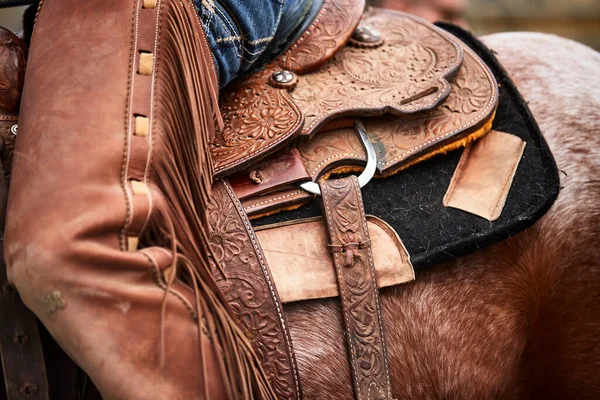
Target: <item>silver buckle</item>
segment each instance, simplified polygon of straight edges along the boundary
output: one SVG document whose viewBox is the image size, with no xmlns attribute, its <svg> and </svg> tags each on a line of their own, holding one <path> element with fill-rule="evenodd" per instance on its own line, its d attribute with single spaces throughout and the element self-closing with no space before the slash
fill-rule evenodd
<svg viewBox="0 0 600 400">
<path fill-rule="evenodd" d="M 376 170 L 377 160 L 375 150 L 367 135 L 364 125 L 360 120 L 357 120 L 354 126 L 360 137 L 363 145 L 367 153 L 367 164 L 365 168 L 358 178 L 359 186 L 362 188 L 371 180 L 374 175 Z M 310 181 L 300 184 L 301 188 L 310 193 L 318 195 L 321 195 L 320 187 L 317 183 Z"/>
</svg>

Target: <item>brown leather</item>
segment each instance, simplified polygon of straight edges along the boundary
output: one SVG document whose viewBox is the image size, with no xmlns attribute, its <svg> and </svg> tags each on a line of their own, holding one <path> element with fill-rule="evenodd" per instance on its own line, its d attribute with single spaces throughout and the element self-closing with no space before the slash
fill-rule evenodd
<svg viewBox="0 0 600 400">
<path fill-rule="evenodd" d="M 354 389 L 356 399 L 391 399 L 391 391 L 387 353 L 371 246 L 358 180 L 354 175 L 346 178 L 327 180 L 321 180 L 319 184 L 322 195 L 322 204 L 328 230 L 329 246 L 334 262 L 341 296 L 343 316 Z"/>
<path fill-rule="evenodd" d="M 297 399 L 301 397 L 299 378 L 294 353 L 281 302 L 264 254 L 241 204 L 229 184 L 223 181 L 218 181 L 213 185 L 212 201 L 208 210 L 208 222 L 210 226 L 210 235 L 209 240 L 215 259 L 224 267 L 222 271 L 214 264 L 213 271 L 216 281 L 238 319 L 242 327 L 250 339 L 278 399 Z"/>
<path fill-rule="evenodd" d="M 298 74 L 310 73 L 318 69 L 333 57 L 341 47 L 346 44 L 361 19 L 365 5 L 365 0 L 325 0 L 323 5 L 312 24 L 303 34 L 276 62 L 280 67 Z"/>
<path fill-rule="evenodd" d="M 25 74 L 27 48 L 24 42 L 16 35 L 6 28 L 0 27 L 0 143 L 1 147 L 0 154 L 2 161 L 4 172 L 7 178 L 10 176 L 10 171 L 18 121 L 18 115 Z"/>
<path fill-rule="evenodd" d="M 8 115 L 16 116 L 18 115 L 25 73 L 26 55 L 26 45 L 21 39 L 12 32 L 4 27 L 0 27 L 0 101 L 0 114 L 5 116 Z"/>
<path fill-rule="evenodd" d="M 433 108 L 448 95 L 450 88 L 448 81 L 461 65 L 463 57 L 461 48 L 457 41 L 439 29 L 407 14 L 376 9 L 364 18 L 360 26 L 371 26 L 381 31 L 383 43 L 375 47 L 365 48 L 350 44 L 339 50 L 329 62 L 313 73 L 306 74 L 293 70 L 297 75 L 291 83 L 284 85 L 272 83 L 272 74 L 283 69 L 281 58 L 275 60 L 263 70 L 229 87 L 222 95 L 221 107 L 225 124 L 211 144 L 211 152 L 216 176 L 220 177 L 242 169 L 282 147 L 297 135 L 311 136 L 331 121 L 344 116 L 378 116 L 388 112 L 398 115 L 406 115 Z M 342 19 L 350 13 L 345 7 L 338 18 Z"/>
<path fill-rule="evenodd" d="M 489 69 L 473 51 L 463 45 L 464 62 L 451 84 L 451 90 L 446 100 L 438 107 L 428 112 L 399 118 L 388 116 L 363 121 L 370 139 L 375 145 L 377 156 L 378 175 L 388 175 L 440 149 L 447 150 L 457 144 L 462 147 L 468 142 L 462 140 L 471 136 L 479 136 L 490 129 L 498 101 L 497 84 Z M 317 181 L 321 175 L 342 166 L 364 165 L 366 158 L 365 150 L 353 129 L 339 129 L 318 134 L 309 141 L 300 141 L 297 147 L 303 160 L 305 166 L 313 181 Z"/>
<path fill-rule="evenodd" d="M 294 134 L 310 136 L 333 119 L 356 114 L 376 116 L 388 111 L 401 115 L 434 108 L 449 92 L 449 80 L 463 60 L 459 45 L 445 33 L 407 15 L 372 11 L 365 22 L 382 30 L 384 40 L 364 45 L 355 40 L 338 52 L 358 23 L 363 2 L 346 0 L 326 3 L 335 24 L 319 19 L 295 48 L 239 86 L 222 100 L 223 123 L 218 119 L 216 74 L 196 10 L 190 1 L 93 0 L 81 4 L 65 0 L 47 0 L 42 7 L 33 40 L 32 63 L 27 76 L 21 139 L 17 145 L 6 250 L 10 276 L 25 301 L 74 360 L 86 370 L 107 398 L 297 398 L 300 394 L 289 336 L 275 289 L 261 290 L 268 312 L 258 309 L 251 319 L 246 296 L 260 293 L 252 288 L 240 294 L 231 281 L 244 268 L 225 258 L 235 255 L 248 271 L 263 272 L 251 284 L 270 283 L 270 274 L 242 208 L 228 185 L 215 186 L 215 195 L 225 192 L 237 220 L 218 222 L 230 214 L 213 210 L 207 205 L 212 179 L 210 153 L 216 174 L 223 175 L 253 163 L 286 143 Z M 378 293 L 367 226 L 355 178 L 321 183 L 350 346 L 351 363 L 358 398 L 391 398 L 385 344 L 378 307 Z M 235 243 L 229 251 L 208 241 L 219 229 L 232 230 L 238 222 L 245 230 L 244 249 Z M 298 75 L 290 86 L 272 81 L 271 73 L 286 66 Z M 369 291 L 359 293 L 363 300 L 348 295 L 358 276 Z M 324 34 L 334 39 L 321 50 L 313 51 L 310 44 L 323 45 Z M 228 279 L 216 282 L 212 274 L 223 270 Z M 328 89 L 314 101 L 309 91 Z M 329 101 L 330 91 L 343 100 L 341 104 Z M 304 56 L 309 53 L 319 54 L 316 60 Z M 289 198 L 307 198 L 301 195 L 289 193 Z M 309 72 L 330 58 L 317 72 Z M 273 188 L 284 183 L 275 179 Z M 329 26 L 340 27 L 330 34 Z M 214 136 L 214 119 L 219 128 Z"/>
<path fill-rule="evenodd" d="M 89 0 L 81 3 L 68 0 L 48 0 L 43 3 L 33 36 L 23 98 L 20 132 L 16 146 L 9 202 L 5 250 L 9 279 L 13 281 L 26 305 L 35 312 L 61 346 L 90 376 L 105 398 L 148 399 L 232 398 L 223 368 L 224 337 L 215 335 L 212 315 L 197 306 L 212 302 L 177 279 L 170 287 L 161 272 L 172 265 L 174 255 L 169 249 L 154 247 L 133 252 L 127 237 L 141 231 L 154 206 L 160 205 L 164 196 L 156 190 L 148 173 L 152 166 L 150 153 L 159 154 L 165 144 L 153 142 L 153 125 L 164 117 L 168 103 L 162 102 L 153 108 L 154 80 L 165 79 L 165 64 L 160 60 L 169 41 L 165 34 L 169 24 L 183 24 L 181 41 L 191 40 L 184 33 L 197 34 L 201 23 L 183 19 L 180 14 L 198 17 L 192 4 L 166 0 L 159 2 L 156 9 L 144 8 L 140 1 L 110 0 Z M 138 65 L 140 51 L 158 53 L 151 75 L 143 75 Z M 150 135 L 135 136 L 134 121 L 137 113 L 150 118 Z M 206 51 L 194 53 L 197 58 L 211 56 Z M 133 186 L 128 178 L 138 179 L 141 184 Z"/>
<path fill-rule="evenodd" d="M 526 143 L 519 137 L 508 133 L 492 130 L 483 138 L 467 147 L 463 152 L 443 200 L 444 206 L 455 208 L 477 215 L 490 221 L 494 221 L 500 216 L 515 174 L 523 153 Z"/>
<path fill-rule="evenodd" d="M 256 235 L 270 268 L 274 283 L 282 303 L 289 303 L 298 301 L 336 297 L 340 296 L 333 260 L 329 253 L 326 227 L 322 218 L 295 221 L 256 228 Z M 367 222 L 371 243 L 378 288 L 383 288 L 412 281 L 415 277 L 409 256 L 401 240 L 393 229 L 381 219 L 367 215 Z"/>
<path fill-rule="evenodd" d="M 284 210 L 290 210 L 295 209 L 302 205 L 307 203 L 313 199 L 313 195 L 299 188 L 293 188 L 268 194 L 250 197 L 242 201 L 243 206 L 247 214 L 252 218 L 256 218 L 272 214 Z"/>
<path fill-rule="evenodd" d="M 22 302 L 14 286 L 8 279 L 4 257 L 0 253 L 0 322 L 0 355 L 3 383 L 6 393 L 0 393 L 0 398 L 8 400 L 26 399 L 49 400 L 48 382 L 37 318 Z M 4 226 L 8 186 L 4 172 L 0 165 L 0 231 L 4 230 Z M 0 237 L 0 250 L 3 250 L 4 238 Z"/>
<path fill-rule="evenodd" d="M 473 51 L 463 45 L 464 61 L 451 85 L 450 94 L 442 104 L 432 110 L 400 118 L 392 116 L 386 116 L 370 119 L 363 119 L 370 139 L 375 146 L 378 160 L 376 177 L 387 176 L 436 154 L 445 152 L 464 145 L 489 131 L 494 118 L 498 100 L 497 84 L 489 69 Z M 345 172 L 361 170 L 366 160 L 366 153 L 354 129 L 342 127 L 318 133 L 309 140 L 298 140 L 296 146 L 310 179 L 316 182 L 320 177 L 328 175 L 332 172 Z M 244 204 L 254 204 L 269 205 L 267 210 L 258 207 L 246 208 L 251 217 L 303 205 L 311 198 L 307 196 L 287 196 L 294 191 L 289 189 L 284 175 L 279 175 L 278 185 L 281 189 L 265 195 L 253 197 L 245 197 Z M 268 162 L 263 162 L 260 169 L 264 175 L 276 175 L 275 166 L 271 167 Z"/>
<path fill-rule="evenodd" d="M 238 198 L 243 199 L 254 196 L 258 196 L 274 189 L 280 190 L 297 182 L 311 180 L 303 164 L 297 149 L 292 148 L 288 150 L 283 150 L 278 152 L 267 159 L 255 164 L 248 170 L 235 174 L 228 179 L 232 187 Z"/>
</svg>

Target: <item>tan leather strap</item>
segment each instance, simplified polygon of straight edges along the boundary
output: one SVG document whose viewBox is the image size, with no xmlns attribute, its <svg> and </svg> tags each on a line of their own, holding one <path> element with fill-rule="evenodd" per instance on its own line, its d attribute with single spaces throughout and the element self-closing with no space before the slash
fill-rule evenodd
<svg viewBox="0 0 600 400">
<path fill-rule="evenodd" d="M 228 182 L 218 181 L 213 186 L 211 203 L 209 204 L 207 217 L 210 228 L 209 242 L 214 257 L 222 267 L 222 271 L 213 265 L 212 271 L 216 281 L 249 338 L 273 389 L 279 399 L 300 399 L 300 386 L 295 357 L 281 302 L 265 257 L 243 207 Z"/>
<path fill-rule="evenodd" d="M 357 400 L 391 399 L 388 362 L 375 273 L 368 229 L 359 185 L 356 177 L 351 176 L 346 178 L 320 181 L 324 213 L 326 218 L 330 243 L 330 249 L 333 255 L 342 302 L 342 308 L 355 396 Z"/>
</svg>

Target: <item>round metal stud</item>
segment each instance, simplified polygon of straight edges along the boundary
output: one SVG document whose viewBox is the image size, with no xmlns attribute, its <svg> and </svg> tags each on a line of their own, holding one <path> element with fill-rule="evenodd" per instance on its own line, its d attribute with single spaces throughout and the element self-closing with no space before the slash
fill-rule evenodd
<svg viewBox="0 0 600 400">
<path fill-rule="evenodd" d="M 373 27 L 368 25 L 361 25 L 355 29 L 352 35 L 350 43 L 358 47 L 376 47 L 384 43 L 383 42 L 382 35 L 380 31 Z"/>
<path fill-rule="evenodd" d="M 12 125 L 10 129 L 12 134 L 16 136 L 18 131 L 18 124 L 13 124 L 15 125 Z"/>
<path fill-rule="evenodd" d="M 294 78 L 294 74 L 290 71 L 286 70 L 281 70 L 273 73 L 272 76 L 274 81 L 280 84 L 286 84 L 292 82 Z"/>
<path fill-rule="evenodd" d="M 274 72 L 271 76 L 270 81 L 271 85 L 278 88 L 282 88 L 289 89 L 293 87 L 297 82 L 297 78 L 296 74 L 288 70 L 279 70 Z"/>
</svg>

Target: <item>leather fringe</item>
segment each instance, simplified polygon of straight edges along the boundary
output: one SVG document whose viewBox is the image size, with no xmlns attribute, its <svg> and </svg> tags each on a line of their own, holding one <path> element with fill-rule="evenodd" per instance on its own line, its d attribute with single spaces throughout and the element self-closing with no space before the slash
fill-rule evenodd
<svg viewBox="0 0 600 400">
<path fill-rule="evenodd" d="M 211 268 L 223 269 L 214 261 L 209 244 L 209 231 L 206 212 L 211 193 L 213 170 L 209 150 L 209 142 L 214 135 L 216 123 L 222 125 L 218 104 L 218 86 L 210 50 L 193 6 L 175 1 L 163 2 L 162 29 L 159 48 L 155 99 L 153 180 L 166 198 L 155 201 L 156 209 L 142 238 L 142 246 L 157 245 L 170 248 L 175 256 L 166 280 L 169 287 L 177 280 L 194 289 L 200 334 L 210 338 L 220 362 L 221 375 L 230 399 L 276 399 L 273 392 L 248 339 L 238 324 L 211 273 Z M 203 382 L 206 389 L 207 372 L 203 366 Z M 166 312 L 166 300 L 161 315 Z M 163 343 L 161 353 L 165 354 Z"/>
</svg>

